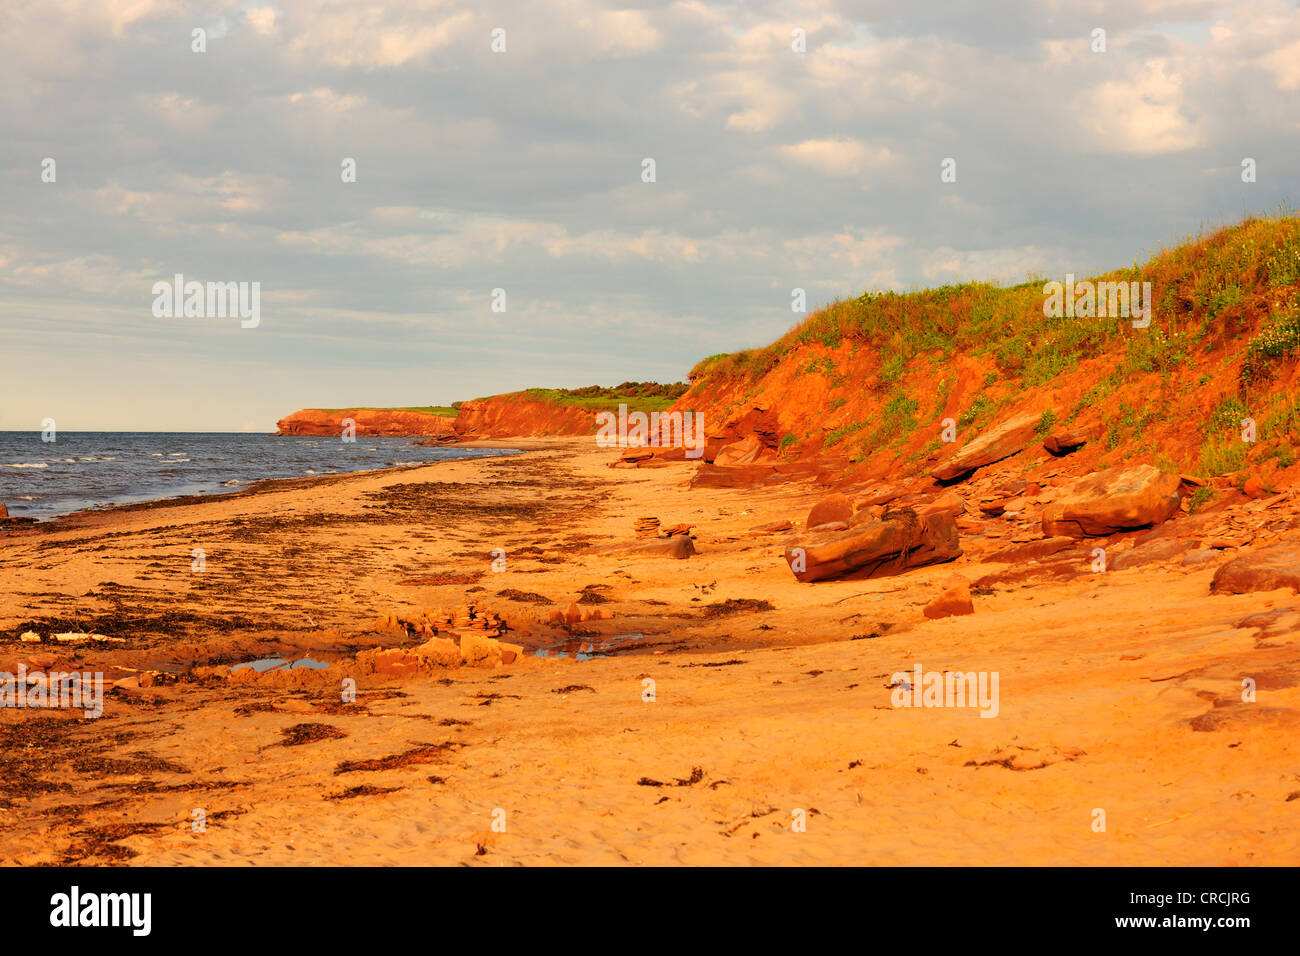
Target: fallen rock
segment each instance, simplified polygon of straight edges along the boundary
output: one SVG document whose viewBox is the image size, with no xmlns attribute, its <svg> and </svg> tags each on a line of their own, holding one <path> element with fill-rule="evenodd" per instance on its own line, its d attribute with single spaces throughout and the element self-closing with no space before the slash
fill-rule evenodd
<svg viewBox="0 0 1300 956">
<path fill-rule="evenodd" d="M 1211 592 L 1237 594 L 1288 588 L 1300 594 L 1300 543 L 1286 542 L 1257 550 L 1230 560 L 1218 569 L 1211 583 Z"/>
<path fill-rule="evenodd" d="M 955 517 L 962 515 L 965 511 L 965 501 L 954 492 L 948 491 L 929 501 L 913 506 L 913 510 L 920 516 L 945 512 L 951 514 Z"/>
<path fill-rule="evenodd" d="M 805 522 L 805 527 L 810 529 L 822 525 L 841 521 L 846 527 L 854 512 L 853 501 L 846 495 L 837 493 L 827 496 L 816 503 L 810 511 Z"/>
<path fill-rule="evenodd" d="M 935 619 L 952 616 L 972 614 L 974 610 L 970 590 L 970 582 L 960 575 L 953 575 L 945 582 L 946 586 L 944 591 L 923 608 L 924 617 Z"/>
<path fill-rule="evenodd" d="M 751 435 L 743 439 L 725 445 L 717 452 L 713 460 L 715 464 L 722 466 L 748 464 L 755 462 L 764 450 L 763 443 L 756 437 Z"/>
<path fill-rule="evenodd" d="M 1044 449 L 1054 456 L 1058 457 L 1071 453 L 1084 445 L 1096 435 L 1093 430 L 1078 428 L 1068 428 L 1055 431 L 1042 441 Z"/>
<path fill-rule="evenodd" d="M 876 505 L 883 505 L 888 504 L 903 496 L 907 492 L 903 486 L 895 484 L 887 484 L 858 499 L 856 506 L 859 510 Z"/>
<path fill-rule="evenodd" d="M 655 449 L 647 446 L 636 446 L 623 449 L 618 462 L 635 464 L 655 458 Z"/>
<path fill-rule="evenodd" d="M 650 516 L 637 519 L 634 525 L 634 532 L 637 537 L 655 537 L 659 535 L 660 519 L 656 517 Z"/>
<path fill-rule="evenodd" d="M 1257 473 L 1251 473 L 1246 479 L 1242 488 L 1243 493 L 1249 498 L 1254 499 L 1261 499 L 1269 497 L 1271 493 L 1264 483 L 1262 478 Z"/>
<path fill-rule="evenodd" d="M 991 464 L 1016 454 L 1025 449 L 1033 441 L 1042 411 L 1020 414 L 966 444 L 951 457 L 932 471 L 931 476 L 940 481 L 952 481 L 965 477 L 978 468 Z"/>
<path fill-rule="evenodd" d="M 1042 515 L 1043 534 L 1050 536 L 1095 537 L 1159 524 L 1178 512 L 1180 500 L 1178 494 L 1179 476 L 1148 465 L 1113 467 L 1083 478 L 1069 487 L 1060 499 L 1045 506 Z"/>
<path fill-rule="evenodd" d="M 798 581 L 807 582 L 831 579 L 856 580 L 897 574 L 911 568 L 955 559 L 961 552 L 957 529 L 951 513 L 943 512 L 921 517 L 909 508 L 885 512 L 881 521 L 851 529 L 846 535 L 815 546 L 787 548 L 784 558 Z"/>
</svg>

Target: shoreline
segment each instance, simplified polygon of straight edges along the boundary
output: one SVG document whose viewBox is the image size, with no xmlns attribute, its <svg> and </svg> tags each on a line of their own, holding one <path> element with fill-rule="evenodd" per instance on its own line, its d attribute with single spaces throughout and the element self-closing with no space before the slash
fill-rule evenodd
<svg viewBox="0 0 1300 956">
<path fill-rule="evenodd" d="M 1167 559 L 1096 575 L 1053 576 L 1035 561 L 994 560 L 1006 539 L 966 533 L 957 560 L 876 579 L 799 584 L 781 555 L 803 532 L 751 530 L 804 516 L 827 492 L 813 480 L 743 489 L 686 486 L 693 465 L 611 470 L 612 453 L 583 438 L 512 442 L 523 454 L 285 480 L 252 492 L 94 514 L 43 533 L 0 536 L 0 671 L 14 665 L 105 673 L 103 717 L 0 708 L 0 863 L 211 865 L 376 864 L 961 864 L 1200 865 L 1286 863 L 1300 850 L 1290 795 L 1300 693 L 1300 600 L 1288 590 L 1209 596 L 1216 563 L 1188 566 Z M 403 660 L 428 639 L 405 623 L 468 605 L 499 615 L 521 658 L 400 673 L 358 667 L 362 660 Z M 996 720 L 973 708 L 899 708 L 890 677 L 922 670 L 1000 673 Z M 696 553 L 684 561 L 641 549 L 634 528 L 646 515 L 693 525 Z M 975 614 L 931 620 L 922 612 L 953 573 L 1005 582 L 975 589 Z M 330 668 L 254 675 L 228 667 L 269 656 L 323 660 Z M 560 642 L 619 651 L 587 660 L 535 654 Z M 1239 704 L 1241 674 L 1260 675 L 1260 706 Z M 108 641 L 59 645 L 49 635 L 63 631 L 103 633 Z M 340 675 L 356 679 L 356 702 L 340 701 Z M 189 829 L 194 806 L 209 814 L 206 834 Z M 510 818 L 506 833 L 488 829 L 496 808 Z M 1096 807 L 1108 813 L 1107 834 L 1091 829 Z M 807 810 L 807 831 L 790 829 L 794 810 Z M 1296 521 L 1291 498 L 1269 513 Z M 205 549 L 206 571 L 192 570 L 192 549 Z M 46 639 L 22 644 L 26 629 Z"/>
<path fill-rule="evenodd" d="M 77 510 L 44 518 L 11 514 L 10 519 L 17 522 L 14 526 L 6 528 L 4 519 L 0 519 L 0 536 L 49 526 L 74 519 L 134 510 L 148 510 L 160 507 L 191 505 L 207 500 L 260 493 L 290 483 L 345 478 L 358 475 L 421 468 L 463 459 L 443 459 L 400 465 L 393 465 L 332 474 L 290 476 L 250 480 L 241 487 L 227 491 L 149 498 L 144 500 L 117 502 Z M 457 442 L 436 446 L 444 448 L 487 448 L 524 453 L 523 444 L 538 439 L 521 439 L 515 442 L 491 440 Z M 270 436 L 275 437 L 311 437 L 307 436 Z M 419 444 L 414 438 L 409 444 Z"/>
</svg>

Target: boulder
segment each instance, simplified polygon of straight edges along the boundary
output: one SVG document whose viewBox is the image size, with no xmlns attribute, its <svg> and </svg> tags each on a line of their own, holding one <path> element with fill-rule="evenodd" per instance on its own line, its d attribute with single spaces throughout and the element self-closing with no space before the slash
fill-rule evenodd
<svg viewBox="0 0 1300 956">
<path fill-rule="evenodd" d="M 1249 498 L 1256 499 L 1262 499 L 1270 496 L 1271 492 L 1264 483 L 1263 479 L 1256 473 L 1251 472 L 1243 483 L 1242 489 L 1243 493 Z"/>
<path fill-rule="evenodd" d="M 1054 456 L 1062 456 L 1073 452 L 1096 436 L 1096 429 L 1068 428 L 1055 430 L 1043 440 L 1043 448 Z"/>
<path fill-rule="evenodd" d="M 860 510 L 877 505 L 884 505 L 895 501 L 906 493 L 906 488 L 898 484 L 887 484 L 876 488 L 870 493 L 858 499 L 856 507 Z"/>
<path fill-rule="evenodd" d="M 952 514 L 943 512 L 921 517 L 908 508 L 884 513 L 881 521 L 859 526 L 839 537 L 813 546 L 787 548 L 784 558 L 798 581 L 807 582 L 831 579 L 856 580 L 898 574 L 911 568 L 955 559 L 961 553 L 957 529 Z"/>
<path fill-rule="evenodd" d="M 8 518 L 8 514 L 7 505 L 0 503 L 0 519 L 4 519 Z"/>
<path fill-rule="evenodd" d="M 1042 411 L 1020 414 L 966 444 L 952 456 L 932 471 L 931 476 L 940 481 L 953 481 L 965 477 L 978 468 L 991 464 L 1016 454 L 1025 449 L 1033 441 Z"/>
<path fill-rule="evenodd" d="M 919 516 L 944 512 L 950 513 L 955 517 L 962 515 L 965 511 L 965 501 L 953 491 L 946 491 L 933 499 L 911 506 Z"/>
<path fill-rule="evenodd" d="M 499 643 L 496 639 L 470 632 L 461 635 L 459 648 L 461 657 L 464 662 L 472 664 L 476 663 L 495 664 L 501 660 L 501 651 Z"/>
<path fill-rule="evenodd" d="M 960 575 L 952 575 L 945 583 L 945 590 L 923 608 L 924 617 L 935 619 L 952 616 L 972 614 L 974 610 L 971 597 L 969 581 Z"/>
<path fill-rule="evenodd" d="M 748 464 L 753 464 L 765 449 L 757 437 L 751 435 L 743 439 L 725 445 L 718 451 L 714 458 L 713 463 L 720 466 Z"/>
<path fill-rule="evenodd" d="M 1237 594 L 1288 588 L 1300 594 L 1300 542 L 1283 542 L 1242 555 L 1227 562 L 1218 569 L 1211 583 L 1211 592 Z"/>
<path fill-rule="evenodd" d="M 1180 501 L 1178 493 L 1179 476 L 1148 465 L 1112 467 L 1081 479 L 1066 489 L 1061 498 L 1045 506 L 1041 517 L 1044 535 L 1077 537 L 1104 536 L 1120 531 L 1132 530 L 1161 523 L 1178 512 Z"/>
<path fill-rule="evenodd" d="M 805 522 L 805 527 L 810 529 L 824 524 L 835 522 L 841 522 L 847 525 L 854 512 L 853 501 L 846 495 L 837 493 L 827 496 L 816 503 L 810 511 Z"/>
<path fill-rule="evenodd" d="M 441 666 L 452 666 L 459 662 L 461 655 L 460 650 L 455 641 L 448 638 L 434 637 L 424 643 L 412 649 L 411 653 L 421 660 L 430 664 Z"/>
</svg>

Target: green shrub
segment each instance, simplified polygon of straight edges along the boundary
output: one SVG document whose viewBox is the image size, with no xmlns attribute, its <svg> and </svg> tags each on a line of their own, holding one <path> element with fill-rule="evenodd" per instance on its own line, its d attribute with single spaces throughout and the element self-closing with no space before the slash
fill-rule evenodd
<svg viewBox="0 0 1300 956">
<path fill-rule="evenodd" d="M 1267 366 L 1273 361 L 1289 354 L 1300 347 L 1300 309 L 1293 306 L 1272 316 L 1263 330 L 1249 343 L 1241 374 L 1242 381 L 1248 385 L 1258 380 Z"/>
<path fill-rule="evenodd" d="M 1247 444 L 1238 439 L 1228 439 L 1212 438 L 1203 445 L 1198 470 L 1202 475 L 1217 476 L 1227 475 L 1241 470 L 1245 463 L 1248 450 Z"/>
</svg>

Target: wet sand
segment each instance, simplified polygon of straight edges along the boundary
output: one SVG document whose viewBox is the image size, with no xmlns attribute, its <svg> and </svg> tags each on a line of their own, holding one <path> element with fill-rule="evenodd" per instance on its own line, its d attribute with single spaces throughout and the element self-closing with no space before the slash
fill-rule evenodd
<svg viewBox="0 0 1300 956">
<path fill-rule="evenodd" d="M 103 671 L 110 681 L 158 671 L 152 686 L 111 691 L 98 721 L 58 711 L 0 710 L 0 861 L 9 864 L 883 864 L 1286 865 L 1300 860 L 1299 651 L 1291 591 L 1210 596 L 1216 562 L 1190 567 L 1174 562 L 976 590 L 974 615 L 929 621 L 921 611 L 955 571 L 973 580 L 1007 566 L 987 560 L 997 542 L 968 541 L 958 561 L 868 581 L 797 584 L 780 555 L 794 533 L 749 536 L 748 528 L 802 516 L 827 490 L 806 482 L 750 490 L 685 488 L 692 465 L 617 471 L 589 440 L 512 440 L 522 455 L 272 483 L 235 496 L 114 509 L 0 536 L 0 661 Z M 359 679 L 356 703 L 343 704 L 337 680 L 231 680 L 209 669 L 274 654 L 345 660 L 362 648 L 411 646 L 424 639 L 375 628 L 376 618 L 469 601 L 501 614 L 514 628 L 506 638 L 530 648 L 621 640 L 607 657 L 525 657 L 507 666 Z M 974 708 L 895 708 L 891 683 L 918 664 L 928 670 L 998 672 L 1001 690 L 995 719 Z M 683 561 L 627 551 L 636 519 L 695 524 L 697 555 Z M 534 620 L 578 603 L 614 616 L 557 628 Z M 96 631 L 124 642 L 53 646 L 52 631 Z M 1255 678 L 1259 700 L 1241 703 L 1241 680 Z M 1279 611 L 1267 626 L 1236 626 L 1268 610 Z M 19 643 L 26 629 L 47 637 L 40 645 Z"/>
</svg>

